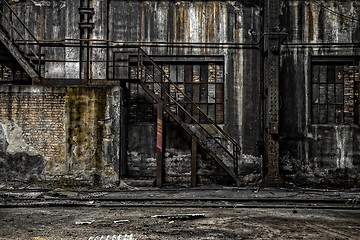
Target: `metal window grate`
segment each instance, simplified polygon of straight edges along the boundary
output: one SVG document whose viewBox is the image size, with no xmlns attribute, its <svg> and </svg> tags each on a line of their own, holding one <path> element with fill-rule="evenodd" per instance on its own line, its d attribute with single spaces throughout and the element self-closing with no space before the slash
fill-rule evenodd
<svg viewBox="0 0 360 240">
<path fill-rule="evenodd" d="M 359 73 L 359 61 L 333 62 L 317 62 L 312 64 L 311 85 L 311 118 L 312 124 L 359 124 L 359 117 L 360 113 L 359 102 L 360 82 Z"/>
<path fill-rule="evenodd" d="M 209 116 L 218 124 L 224 123 L 224 66 L 223 62 L 203 62 L 199 63 L 167 62 L 158 63 L 167 76 L 176 84 L 179 89 L 188 96 Z M 156 112 L 152 98 L 147 94 L 142 89 L 138 84 L 130 84 L 129 118 L 130 122 L 153 122 L 156 117 Z M 190 104 L 182 94 L 176 90 L 174 86 L 170 86 L 168 90 L 172 98 L 182 105 L 193 116 L 195 120 L 201 123 L 206 123 L 207 119 L 201 117 L 199 113 L 199 109 Z M 192 123 L 191 117 L 185 117 L 180 107 L 173 103 L 169 107 L 175 114 L 183 118 L 183 122 Z M 156 92 L 156 83 L 148 83 L 148 87 Z M 130 70 L 131 74 L 136 74 L 136 66 L 134 70 Z M 148 69 L 153 68 L 150 65 Z"/>
</svg>

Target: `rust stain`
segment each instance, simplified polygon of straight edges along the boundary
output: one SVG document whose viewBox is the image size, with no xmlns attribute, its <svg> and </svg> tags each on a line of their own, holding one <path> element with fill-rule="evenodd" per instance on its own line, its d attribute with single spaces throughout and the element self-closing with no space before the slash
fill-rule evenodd
<svg viewBox="0 0 360 240">
<path fill-rule="evenodd" d="M 184 37 L 184 41 L 188 41 L 190 38 L 190 34 L 189 36 L 190 30 L 190 17 L 192 16 L 189 16 L 189 7 L 187 3 L 185 6 L 184 4 L 183 11 L 183 27 Z"/>
<path fill-rule="evenodd" d="M 199 31 L 198 35 L 201 36 L 203 36 L 203 28 L 204 30 L 203 25 L 203 4 L 202 2 L 198 2 L 197 10 L 198 12 L 198 16 L 200 27 L 199 26 Z"/>
<path fill-rule="evenodd" d="M 310 3 L 308 6 L 308 27 L 309 25 L 308 34 L 308 39 L 309 41 L 313 41 L 314 39 L 314 22 L 313 13 Z"/>
</svg>

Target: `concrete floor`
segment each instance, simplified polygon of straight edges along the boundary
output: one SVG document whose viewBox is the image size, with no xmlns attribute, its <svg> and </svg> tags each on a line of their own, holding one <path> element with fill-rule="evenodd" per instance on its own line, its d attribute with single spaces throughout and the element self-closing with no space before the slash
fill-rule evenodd
<svg viewBox="0 0 360 240">
<path fill-rule="evenodd" d="M 123 190 L 109 191 L 104 190 L 95 192 L 64 189 L 41 191 L 7 189 L 0 189 L 0 239 L 43 239 L 88 239 L 95 236 L 103 236 L 133 234 L 134 238 L 139 240 L 144 239 L 256 239 L 359 239 L 360 233 L 360 210 L 358 201 L 360 194 L 357 189 L 346 191 L 306 189 L 256 189 L 216 187 L 218 188 L 174 189 L 170 190 L 158 189 L 141 189 L 135 188 Z M 82 206 L 66 207 L 59 205 L 50 207 L 45 204 L 37 206 L 26 206 L 21 204 L 40 202 L 55 199 L 65 200 L 79 198 L 87 198 L 91 204 L 87 207 Z M 173 215 L 176 214 L 203 214 L 204 218 L 185 220 L 151 217 L 155 215 Z M 171 200 L 165 203 L 178 204 L 185 204 L 184 206 L 170 207 L 159 200 Z M 131 204 L 146 204 L 151 203 L 146 207 L 135 207 Z M 137 199 L 147 199 L 150 201 L 138 202 Z M 239 203 L 231 200 L 240 198 Z M 185 201 L 172 201 L 172 199 L 180 199 Z M 110 198 L 118 201 L 108 201 Z M 26 201 L 20 199 L 33 199 Z"/>
<path fill-rule="evenodd" d="M 241 209 L 197 208 L 178 208 L 174 209 L 162 208 L 69 208 L 57 207 L 55 208 L 30 208 L 0 209 L 0 239 L 31 239 L 37 237 L 45 239 L 88 239 L 92 236 L 100 236 L 133 234 L 135 239 L 230 239 L 337 239 L 359 239 L 360 233 L 360 210 L 336 210 L 292 209 L 278 209 L 268 208 L 264 209 L 252 208 Z M 199 213 L 204 214 L 205 218 L 181 221 L 177 220 L 153 218 L 154 215 L 171 214 L 178 214 Z"/>
</svg>

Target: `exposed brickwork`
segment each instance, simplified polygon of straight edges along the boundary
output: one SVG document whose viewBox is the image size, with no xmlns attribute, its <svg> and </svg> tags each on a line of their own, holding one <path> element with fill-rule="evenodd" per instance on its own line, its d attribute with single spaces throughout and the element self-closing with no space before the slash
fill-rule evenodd
<svg viewBox="0 0 360 240">
<path fill-rule="evenodd" d="M 80 87 L 59 87 L 55 88 L 30 86 L 0 86 L 0 164 L 0 172 L 8 176 L 5 180 L 16 181 L 27 181 L 31 178 L 51 183 L 56 182 L 62 185 L 89 184 L 111 184 L 117 181 L 117 169 L 119 158 L 119 121 L 120 114 L 119 109 L 119 87 L 100 88 Z"/>
<path fill-rule="evenodd" d="M 37 152 L 48 160 L 59 158 L 59 155 L 64 146 L 65 133 L 64 128 L 64 97 L 65 93 L 60 91 L 44 91 L 37 88 L 26 88 L 8 87 L 2 86 L 0 90 L 0 119 L 6 119 L 12 121 L 22 127 L 24 138 Z"/>
</svg>

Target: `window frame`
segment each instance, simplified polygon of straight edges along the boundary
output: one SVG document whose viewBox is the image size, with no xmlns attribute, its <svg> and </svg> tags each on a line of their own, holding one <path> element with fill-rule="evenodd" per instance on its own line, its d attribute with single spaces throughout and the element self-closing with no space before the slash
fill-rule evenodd
<svg viewBox="0 0 360 240">
<path fill-rule="evenodd" d="M 191 92 L 192 98 L 197 105 L 205 107 L 205 111 L 209 116 L 210 108 L 214 108 L 213 121 L 220 125 L 225 124 L 225 89 L 226 91 L 225 82 L 225 59 L 223 55 L 214 55 L 210 56 L 200 55 L 182 55 L 174 56 L 160 55 L 162 56 L 152 55 L 151 57 L 163 70 L 166 65 L 169 69 L 174 67 L 178 71 L 178 66 L 183 67 L 184 74 L 184 78 L 183 82 L 179 82 L 179 86 L 183 84 L 183 90 L 186 94 L 187 86 L 191 86 Z M 130 115 L 131 107 L 135 105 L 138 107 L 140 101 L 136 100 L 136 103 L 132 103 L 134 99 L 132 96 L 132 88 L 136 87 L 138 92 L 141 87 L 137 84 L 131 83 L 129 85 L 130 94 L 129 92 L 129 122 L 133 124 L 136 123 L 150 123 L 156 120 L 156 111 L 153 109 L 152 117 L 146 118 L 140 118 L 143 120 L 134 120 Z M 216 70 L 217 66 L 221 66 L 221 80 L 219 83 L 216 77 L 218 77 L 215 69 L 215 79 L 214 82 L 208 82 L 210 71 L 209 67 L 212 63 Z M 208 90 L 211 83 L 214 85 L 214 94 L 215 98 L 214 102 L 210 102 L 209 99 L 210 95 Z M 207 86 L 203 88 L 207 90 L 207 98 L 206 102 L 201 100 L 201 89 L 203 84 Z M 185 75 L 186 67 L 190 67 L 191 71 L 191 81 L 186 81 Z M 194 82 L 194 68 L 199 66 L 199 82 Z M 194 100 L 193 95 L 194 87 L 196 88 L 197 85 L 199 89 L 199 97 L 198 101 Z M 216 97 L 217 91 L 218 88 L 222 88 L 222 98 L 219 102 L 219 97 Z M 202 75 L 204 75 L 205 68 L 207 70 L 206 77 L 207 78 L 206 83 L 201 82 Z M 194 124 L 188 117 L 182 120 L 188 124 Z M 217 116 L 217 108 L 222 109 L 222 116 Z M 206 124 L 205 120 L 200 117 L 197 120 L 201 123 Z M 136 62 L 134 60 L 137 56 L 130 56 L 131 62 Z M 155 104 L 152 101 L 147 104 L 150 107 Z M 190 111 L 192 115 L 196 114 L 192 108 Z M 171 79 L 176 85 L 178 80 Z M 173 73 L 169 72 L 171 78 Z M 206 66 L 203 70 L 201 66 Z M 137 92 L 137 100 L 139 96 Z M 186 105 L 186 100 L 183 104 Z"/>
<path fill-rule="evenodd" d="M 356 74 L 354 77 L 352 89 L 353 89 L 353 95 L 346 95 L 345 88 L 346 83 L 344 78 L 345 74 L 342 75 L 342 81 L 338 82 L 336 78 L 337 67 L 342 67 L 343 70 L 347 66 L 356 66 L 359 71 L 360 69 L 360 56 L 311 56 L 310 63 L 308 99 L 309 103 L 309 121 L 310 125 L 327 125 L 331 126 L 342 125 L 360 125 L 360 105 L 359 101 L 360 83 L 360 77 L 356 78 Z M 319 91 L 318 95 L 320 99 L 321 90 L 320 85 L 325 85 L 325 92 L 326 94 L 324 103 L 314 103 L 314 85 L 319 85 Z M 314 66 L 326 66 L 326 78 L 324 82 L 321 82 L 320 78 L 316 81 L 314 81 Z M 351 96 L 353 101 L 352 120 L 350 123 L 348 116 L 345 116 L 346 96 Z M 336 94 L 337 85 L 342 85 L 342 103 L 337 103 Z M 322 105 L 326 106 L 326 121 L 321 121 L 320 118 L 321 114 L 320 109 L 321 104 Z M 329 121 L 329 106 L 334 107 L 335 121 L 333 122 Z M 334 102 L 329 102 L 329 85 L 334 85 L 333 89 L 334 93 Z M 332 82 L 328 80 L 329 66 L 333 66 L 334 72 L 334 78 Z M 342 116 L 341 123 L 337 121 L 337 106 L 342 106 L 342 110 L 341 112 Z M 318 119 L 314 115 L 314 107 L 320 107 L 317 111 Z"/>
</svg>

